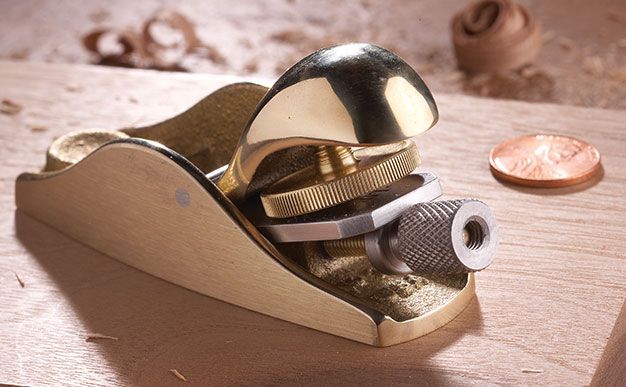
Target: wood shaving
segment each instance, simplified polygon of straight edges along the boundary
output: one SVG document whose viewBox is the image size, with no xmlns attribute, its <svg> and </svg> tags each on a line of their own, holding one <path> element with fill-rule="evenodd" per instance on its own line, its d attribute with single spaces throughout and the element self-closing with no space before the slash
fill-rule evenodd
<svg viewBox="0 0 626 387">
<path fill-rule="evenodd" d="M 568 51 L 571 51 L 575 46 L 575 45 L 574 41 L 568 38 L 564 37 L 561 37 L 557 39 L 557 43 L 558 43 L 560 47 Z"/>
<path fill-rule="evenodd" d="M 202 44 L 202 46 L 197 47 L 195 52 L 199 54 L 213 62 L 217 64 L 223 65 L 227 63 L 226 58 L 222 55 L 218 49 L 210 45 L 206 44 Z"/>
<path fill-rule="evenodd" d="M 601 58 L 597 56 L 591 56 L 583 59 L 582 66 L 583 70 L 588 73 L 597 76 L 601 76 L 604 72 L 604 64 Z"/>
<path fill-rule="evenodd" d="M 169 371 L 180 380 L 186 382 L 188 381 L 185 376 L 181 374 L 178 370 L 174 369 L 170 369 Z"/>
<path fill-rule="evenodd" d="M 244 67 L 244 72 L 249 73 L 254 73 L 258 71 L 258 63 L 255 58 L 254 60 L 250 60 Z"/>
<path fill-rule="evenodd" d="M 416 69 L 419 74 L 429 74 L 434 72 L 437 68 L 437 66 L 433 63 L 425 63 L 427 64 L 418 65 L 416 68 Z"/>
<path fill-rule="evenodd" d="M 521 372 L 524 373 L 534 373 L 538 374 L 539 373 L 543 373 L 544 371 L 545 370 L 535 369 L 521 369 Z"/>
<path fill-rule="evenodd" d="M 107 340 L 112 340 L 116 341 L 120 339 L 117 337 L 106 335 L 98 333 L 91 333 L 93 334 L 89 334 L 86 340 L 87 341 L 102 340 L 100 339 Z"/>
<path fill-rule="evenodd" d="M 45 132 L 49 129 L 47 127 L 43 126 L 35 125 L 37 126 L 31 126 L 30 128 L 32 132 Z"/>
<path fill-rule="evenodd" d="M 626 23 L 626 19 L 622 14 L 615 12 L 612 11 L 607 14 L 607 19 L 614 22 L 622 24 Z"/>
<path fill-rule="evenodd" d="M 529 66 L 522 68 L 520 71 L 520 75 L 524 78 L 530 78 L 540 73 L 540 70 L 536 68 L 531 66 Z"/>
<path fill-rule="evenodd" d="M 551 101 L 555 83 L 551 76 L 533 65 L 518 71 L 509 73 L 495 74 L 484 74 L 469 76 L 463 81 L 462 85 L 465 92 L 482 96 L 494 98 L 523 100 L 533 102 L 542 102 Z"/>
<path fill-rule="evenodd" d="M 88 15 L 90 20 L 96 23 L 100 23 L 104 21 L 110 17 L 111 15 L 107 10 L 103 9 L 100 9 L 93 12 Z"/>
<path fill-rule="evenodd" d="M 217 64 L 226 64 L 226 59 L 216 48 L 201 41 L 196 34 L 194 24 L 183 15 L 175 11 L 164 9 L 156 12 L 142 24 L 139 31 L 129 28 L 121 30 L 106 28 L 97 28 L 82 37 L 83 46 L 97 57 L 97 64 L 121 67 L 146 68 L 167 71 L 188 71 L 180 64 L 187 54 L 199 55 Z M 164 28 L 179 34 L 180 39 L 168 39 L 173 35 L 169 33 L 162 33 Z M 117 46 L 103 47 L 107 41 L 117 42 Z"/>
<path fill-rule="evenodd" d="M 21 60 L 25 59 L 29 56 L 29 52 L 27 49 L 23 48 L 22 48 L 20 49 L 19 49 L 10 54 L 10 58 L 12 59 Z"/>
<path fill-rule="evenodd" d="M 15 115 L 21 112 L 23 108 L 22 105 L 21 105 L 14 101 L 10 99 L 9 99 L 4 98 L 0 103 L 0 113 L 8 115 Z"/>
<path fill-rule="evenodd" d="M 69 92 L 79 92 L 83 90 L 79 85 L 71 84 L 69 84 L 65 86 L 65 90 Z"/>
<path fill-rule="evenodd" d="M 270 39 L 281 43 L 290 44 L 297 44 L 303 41 L 306 41 L 308 37 L 302 30 L 290 29 L 285 30 L 281 31 L 275 33 L 270 36 Z"/>
<path fill-rule="evenodd" d="M 553 40 L 556 37 L 556 33 L 554 31 L 550 30 L 546 31 L 542 34 L 542 39 L 544 44 L 549 42 Z"/>
<path fill-rule="evenodd" d="M 616 69 L 611 71 L 610 74 L 611 78 L 619 82 L 625 82 L 626 84 L 626 68 L 619 68 L 621 69 Z"/>
<path fill-rule="evenodd" d="M 17 280 L 21 288 L 24 288 L 25 286 L 25 282 L 21 279 L 17 273 L 14 273 L 15 277 Z"/>
<path fill-rule="evenodd" d="M 451 83 L 457 83 L 463 81 L 465 78 L 465 74 L 462 72 L 457 70 L 450 73 L 446 76 L 445 81 Z"/>
</svg>

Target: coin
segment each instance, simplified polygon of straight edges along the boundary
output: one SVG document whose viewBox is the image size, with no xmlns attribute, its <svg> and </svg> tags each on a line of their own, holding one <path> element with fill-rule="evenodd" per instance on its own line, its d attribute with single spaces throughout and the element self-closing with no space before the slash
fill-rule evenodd
<svg viewBox="0 0 626 387">
<path fill-rule="evenodd" d="M 589 179 L 601 171 L 600 154 L 594 146 L 581 140 L 567 136 L 540 134 L 524 136 L 508 140 L 499 144 L 491 150 L 489 158 L 491 170 L 494 176 L 502 180 L 521 185 L 540 187 L 561 187 L 577 184 Z"/>
</svg>

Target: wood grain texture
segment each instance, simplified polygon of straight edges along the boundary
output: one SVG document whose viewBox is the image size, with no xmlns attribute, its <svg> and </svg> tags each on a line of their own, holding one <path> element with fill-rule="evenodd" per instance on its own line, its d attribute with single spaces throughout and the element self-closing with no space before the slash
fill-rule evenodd
<svg viewBox="0 0 626 387">
<path fill-rule="evenodd" d="M 424 168 L 440 175 L 447 198 L 469 196 L 483 200 L 493 207 L 501 227 L 502 241 L 495 264 L 476 276 L 478 297 L 459 317 L 441 329 L 418 340 L 388 348 L 373 348 L 235 307 L 181 288 L 131 268 L 78 243 L 29 217 L 14 213 L 14 179 L 21 171 L 38 169 L 43 163 L 46 148 L 53 138 L 71 130 L 87 128 L 111 128 L 155 122 L 179 112 L 233 78 L 97 68 L 87 66 L 47 65 L 0 62 L 0 96 L 24 105 L 22 112 L 14 116 L 0 115 L 1 152 L 0 229 L 0 382 L 19 384 L 172 384 L 178 381 L 169 370 L 176 369 L 192 382 L 216 385 L 295 383 L 306 385 L 353 383 L 365 384 L 586 384 L 591 381 L 626 296 L 626 157 L 625 112 L 498 101 L 434 93 L 440 107 L 441 123 L 418 141 Z M 540 132 L 575 135 L 597 146 L 603 155 L 604 179 L 588 186 L 548 190 L 521 188 L 499 183 L 489 173 L 487 158 L 489 148 L 510 136 Z M 87 335 L 95 332 L 120 338 L 86 343 Z M 26 283 L 23 289 L 16 279 L 15 272 Z M 542 373 L 525 373 L 523 369 L 539 369 Z"/>
<path fill-rule="evenodd" d="M 618 317 L 610 338 L 599 365 L 594 375 L 591 386 L 604 386 L 616 384 L 623 384 L 626 380 L 626 302 L 625 302 Z"/>
</svg>

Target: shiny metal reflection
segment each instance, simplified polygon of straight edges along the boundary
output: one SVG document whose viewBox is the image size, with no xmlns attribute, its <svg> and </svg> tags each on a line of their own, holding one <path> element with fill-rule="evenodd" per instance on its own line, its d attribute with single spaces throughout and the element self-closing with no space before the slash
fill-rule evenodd
<svg viewBox="0 0 626 387">
<path fill-rule="evenodd" d="M 246 197 L 248 187 L 258 166 L 269 154 L 285 148 L 308 145 L 338 145 L 369 146 L 396 142 L 423 133 L 434 125 L 438 118 L 437 106 L 429 90 L 417 73 L 398 56 L 380 47 L 368 44 L 350 44 L 321 49 L 305 58 L 282 75 L 261 101 L 246 127 L 228 168 L 217 184 L 232 201 L 239 202 Z"/>
</svg>

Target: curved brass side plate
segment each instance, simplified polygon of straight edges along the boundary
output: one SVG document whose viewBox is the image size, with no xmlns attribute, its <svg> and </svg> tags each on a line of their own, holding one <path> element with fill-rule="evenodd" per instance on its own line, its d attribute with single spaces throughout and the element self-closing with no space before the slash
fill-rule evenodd
<svg viewBox="0 0 626 387">
<path fill-rule="evenodd" d="M 158 143 L 136 139 L 128 139 L 106 144 L 79 162 L 61 171 L 21 174 L 16 183 L 16 201 L 18 209 L 107 255 L 146 272 L 194 291 L 258 312 L 371 345 L 386 346 L 403 342 L 426 334 L 449 322 L 465 307 L 474 295 L 473 275 L 469 275 L 465 287 L 443 305 L 417 318 L 398 322 L 311 275 L 282 255 L 243 217 L 239 211 L 203 173 L 183 157 Z"/>
</svg>

